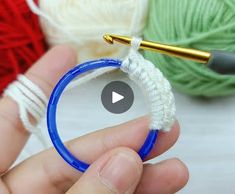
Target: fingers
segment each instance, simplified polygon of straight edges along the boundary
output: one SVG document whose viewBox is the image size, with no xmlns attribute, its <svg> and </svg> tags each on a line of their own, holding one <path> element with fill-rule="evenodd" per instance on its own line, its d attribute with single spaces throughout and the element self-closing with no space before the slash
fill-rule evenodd
<svg viewBox="0 0 235 194">
<path fill-rule="evenodd" d="M 153 194 L 151 193 L 158 194 L 171 194 L 175 193 L 184 187 L 188 181 L 189 177 L 188 169 L 187 168 L 180 160 L 176 159 L 169 159 L 153 165 L 150 164 L 144 165 L 143 175 L 141 180 L 137 188 L 136 193 L 137 194 Z"/>
<path fill-rule="evenodd" d="M 148 117 L 141 117 L 141 118 L 133 120 L 123 124 L 109 128 L 104 129 L 75 139 L 67 143 L 67 146 L 72 153 L 77 157 L 88 163 L 92 163 L 95 160 L 102 154 L 107 151 L 120 146 L 128 147 L 136 151 L 138 151 L 144 142 L 147 135 L 149 131 L 149 121 Z M 169 133 L 160 132 L 157 142 L 149 156 L 148 159 L 152 158 L 164 152 L 168 149 L 175 143 L 178 138 L 179 134 L 179 125 L 177 121 L 176 121 L 172 128 L 172 129 Z"/>
<path fill-rule="evenodd" d="M 95 162 L 91 166 L 87 171 L 69 190 L 66 194 L 89 193 L 105 194 L 124 193 L 133 193 L 141 177 L 142 173 L 142 168 L 143 164 L 139 156 L 133 151 L 129 149 L 125 148 L 119 148 L 111 151 L 105 154 Z"/>
<path fill-rule="evenodd" d="M 180 133 L 180 127 L 178 122 L 177 119 L 172 127 L 171 131 L 167 133 L 160 132 L 158 136 L 157 142 L 154 146 L 151 152 L 147 157 L 146 160 L 153 158 L 156 156 L 161 154 L 167 150 L 174 145 L 177 140 Z"/>
<path fill-rule="evenodd" d="M 82 174 L 69 166 L 58 154 L 53 148 L 29 159 L 12 170 L 4 176 L 4 180 L 9 187 L 27 193 L 26 191 L 33 192 L 39 188 L 44 193 L 56 193 L 65 192 Z M 75 156 L 87 162 L 91 163 L 98 159 L 102 155 L 108 151 L 117 147 L 125 146 L 137 151 L 143 143 L 149 130 L 148 127 L 148 120 L 146 116 L 111 128 L 98 131 L 76 139 L 69 142 L 68 145 Z M 152 158 L 158 154 L 164 152 L 172 146 L 178 137 L 179 133 L 178 125 L 177 122 L 170 133 L 162 133 L 159 137 L 155 149 L 151 154 Z M 21 182 L 26 182 L 28 183 L 25 187 Z M 27 185 L 30 184 L 30 189 Z"/>
<path fill-rule="evenodd" d="M 12 99 L 8 97 L 3 97 L 0 102 L 0 134 L 1 132 L 0 141 L 0 155 L 5 157 L 0 157 L 0 175 L 6 171 L 11 165 L 15 160 L 27 140 L 29 135 L 23 127 L 21 122 L 19 118 L 18 107 L 16 103 Z M 34 65 L 25 75 L 41 88 L 45 94 L 49 95 L 53 87 L 62 75 L 75 64 L 75 55 L 73 54 L 73 50 L 66 46 L 58 46 L 51 50 Z"/>
</svg>

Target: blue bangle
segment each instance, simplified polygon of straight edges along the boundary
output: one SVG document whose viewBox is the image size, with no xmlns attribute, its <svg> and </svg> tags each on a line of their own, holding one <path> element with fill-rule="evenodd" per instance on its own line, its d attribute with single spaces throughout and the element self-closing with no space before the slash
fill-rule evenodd
<svg viewBox="0 0 235 194">
<path fill-rule="evenodd" d="M 66 148 L 61 139 L 58 133 L 56 122 L 56 112 L 57 106 L 59 99 L 65 88 L 74 78 L 88 71 L 100 68 L 107 67 L 113 67 L 120 68 L 121 64 L 121 60 L 107 59 L 100 59 L 98 60 L 90 61 L 77 66 L 72 69 L 63 76 L 57 84 L 54 89 L 50 97 L 47 113 L 47 124 L 50 137 L 53 144 L 57 151 L 61 156 L 64 160 L 76 169 L 82 172 L 84 172 L 90 165 L 78 159 Z M 150 129 L 149 133 L 144 143 L 138 152 L 138 153 L 143 161 L 152 149 L 157 139 L 158 133 L 158 129 Z"/>
</svg>

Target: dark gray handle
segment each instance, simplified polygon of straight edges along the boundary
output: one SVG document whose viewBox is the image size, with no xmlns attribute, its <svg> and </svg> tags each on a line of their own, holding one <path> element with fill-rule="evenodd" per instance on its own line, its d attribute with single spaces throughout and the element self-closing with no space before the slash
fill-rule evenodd
<svg viewBox="0 0 235 194">
<path fill-rule="evenodd" d="M 211 51 L 211 56 L 208 63 L 208 67 L 216 72 L 220 73 L 221 74 L 235 74 L 235 53 L 223 51 Z"/>
</svg>

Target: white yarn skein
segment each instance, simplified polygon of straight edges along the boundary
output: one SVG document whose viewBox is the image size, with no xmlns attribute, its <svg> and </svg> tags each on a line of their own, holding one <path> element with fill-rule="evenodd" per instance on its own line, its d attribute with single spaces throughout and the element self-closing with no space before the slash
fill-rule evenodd
<svg viewBox="0 0 235 194">
<path fill-rule="evenodd" d="M 99 58 L 105 58 L 109 57 L 114 58 L 123 58 L 128 51 L 128 47 L 121 45 L 107 45 L 102 38 L 104 34 L 108 33 L 132 36 L 141 36 L 146 22 L 148 7 L 148 0 L 107 0 L 103 1 L 99 0 L 51 0 L 50 1 L 44 0 L 39 0 L 39 7 L 35 4 L 33 0 L 26 0 L 32 11 L 40 17 L 41 25 L 47 40 L 50 46 L 66 43 L 71 45 L 77 50 L 78 63 Z M 73 85 L 79 85 L 114 69 L 112 68 L 108 68 L 93 72 L 86 75 L 84 75 L 84 79 L 76 80 Z"/>
<path fill-rule="evenodd" d="M 121 68 L 124 72 L 128 73 L 129 77 L 139 86 L 141 87 L 145 94 L 147 98 L 149 104 L 151 119 L 150 125 L 150 129 L 157 129 L 165 131 L 169 131 L 171 128 L 175 120 L 175 112 L 176 112 L 174 96 L 171 90 L 171 87 L 168 81 L 163 75 L 160 70 L 155 67 L 151 62 L 147 60 L 141 55 L 137 51 L 140 45 L 141 39 L 133 38 L 132 41 L 132 47 L 128 55 L 124 60 L 121 66 Z"/>
<path fill-rule="evenodd" d="M 126 35 L 131 36 L 141 36 L 144 28 L 147 15 L 148 5 L 148 0 L 107 0 L 103 1 L 99 0 L 68 0 L 40 0 L 38 9 L 32 0 L 27 0 L 30 7 L 34 12 L 40 16 L 41 25 L 48 42 L 51 46 L 64 43 L 72 44 L 77 50 L 78 58 L 79 63 L 89 60 L 104 57 L 116 57 L 121 58 L 126 55 L 127 47 L 118 45 L 114 46 L 108 46 L 103 40 L 102 36 L 107 33 Z"/>
</svg>

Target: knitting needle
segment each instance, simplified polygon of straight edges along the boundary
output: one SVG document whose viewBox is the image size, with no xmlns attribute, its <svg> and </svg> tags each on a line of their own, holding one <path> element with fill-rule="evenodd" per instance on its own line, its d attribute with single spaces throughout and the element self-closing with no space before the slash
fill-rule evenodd
<svg viewBox="0 0 235 194">
<path fill-rule="evenodd" d="M 235 54 L 233 53 L 222 51 L 214 51 L 208 52 L 189 48 L 185 48 L 169 45 L 154 42 L 146 41 L 142 40 L 140 45 L 140 49 L 149 50 L 157 52 L 168 55 L 177 57 L 191 60 L 208 65 L 208 67 L 217 72 L 223 74 L 235 74 Z M 123 44 L 127 45 L 131 45 L 131 38 L 126 36 L 122 36 L 109 34 L 105 34 L 103 37 L 105 41 L 109 43 L 109 44 L 113 44 L 115 40 L 116 41 Z"/>
</svg>

